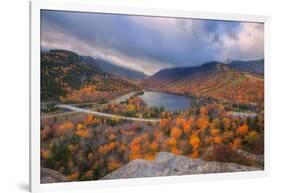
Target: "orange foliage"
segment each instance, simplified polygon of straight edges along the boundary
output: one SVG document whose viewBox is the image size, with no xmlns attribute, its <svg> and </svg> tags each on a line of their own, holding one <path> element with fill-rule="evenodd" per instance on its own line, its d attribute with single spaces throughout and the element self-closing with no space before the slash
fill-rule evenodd
<svg viewBox="0 0 281 193">
<path fill-rule="evenodd" d="M 194 158 L 198 158 L 199 156 L 199 154 L 198 150 L 194 150 L 190 156 L 190 157 Z"/>
<path fill-rule="evenodd" d="M 235 138 L 231 144 L 230 145 L 231 148 L 234 149 L 239 149 L 241 146 L 241 139 L 239 138 Z"/>
<path fill-rule="evenodd" d="M 75 172 L 71 174 L 66 177 L 71 181 L 74 181 L 78 179 L 79 175 L 79 173 L 77 172 Z"/>
<path fill-rule="evenodd" d="M 77 130 L 75 134 L 80 137 L 83 138 L 89 138 L 90 134 L 89 130 L 87 129 L 82 129 L 84 130 L 80 129 L 82 130 Z"/>
<path fill-rule="evenodd" d="M 208 111 L 207 107 L 204 107 L 204 106 L 200 108 L 200 114 L 203 115 L 208 115 Z"/>
<path fill-rule="evenodd" d="M 154 154 L 146 154 L 144 157 L 144 159 L 148 160 L 152 160 L 156 157 L 155 156 Z"/>
<path fill-rule="evenodd" d="M 135 145 L 130 148 L 131 152 L 130 151 L 129 159 L 132 160 L 136 159 L 141 158 L 141 150 L 139 146 L 137 145 Z"/>
<path fill-rule="evenodd" d="M 111 141 L 116 139 L 116 135 L 112 133 L 111 135 L 110 133 L 109 140 L 111 140 Z"/>
<path fill-rule="evenodd" d="M 202 131 L 203 131 L 208 127 L 209 123 L 209 121 L 208 117 L 204 116 L 200 116 L 202 117 L 198 118 L 197 123 L 198 128 Z"/>
<path fill-rule="evenodd" d="M 111 172 L 121 167 L 122 165 L 117 159 L 111 158 L 110 160 L 109 158 L 108 165 L 108 170 Z"/>
<path fill-rule="evenodd" d="M 175 147 L 177 143 L 177 142 L 175 138 L 170 138 L 167 140 L 167 144 L 172 147 Z"/>
<path fill-rule="evenodd" d="M 178 117 L 176 120 L 176 127 L 181 128 L 183 128 L 185 124 L 185 122 L 186 122 L 184 118 Z"/>
<path fill-rule="evenodd" d="M 249 129 L 248 126 L 249 125 L 244 124 L 242 125 L 241 126 L 237 128 L 237 133 L 241 135 L 243 135 L 247 134 Z"/>
<path fill-rule="evenodd" d="M 223 134 L 224 139 L 229 139 L 233 137 L 234 136 L 233 131 L 224 131 Z"/>
<path fill-rule="evenodd" d="M 154 153 L 158 151 L 159 148 L 157 143 L 155 142 L 151 143 L 151 147 L 150 145 L 152 151 L 154 152 Z"/>
<path fill-rule="evenodd" d="M 213 138 L 214 143 L 219 144 L 223 143 L 222 142 L 222 137 L 218 136 L 217 136 Z"/>
<path fill-rule="evenodd" d="M 210 132 L 212 136 L 216 136 L 220 133 L 219 129 L 216 129 L 214 128 L 210 130 Z"/>
<path fill-rule="evenodd" d="M 173 127 L 171 131 L 171 132 L 170 136 L 175 139 L 178 139 L 182 137 L 182 130 L 176 127 Z"/>
<path fill-rule="evenodd" d="M 183 129 L 184 133 L 188 134 L 191 130 L 191 128 L 190 121 L 187 122 L 186 121 L 183 127 Z"/>
<path fill-rule="evenodd" d="M 171 150 L 172 153 L 176 155 L 182 155 L 182 151 L 176 148 L 177 147 L 172 147 Z"/>
<path fill-rule="evenodd" d="M 200 141 L 201 142 L 199 137 L 197 135 L 193 134 L 192 134 L 189 139 L 189 142 L 193 148 L 194 149 L 198 149 L 200 145 Z"/>
<path fill-rule="evenodd" d="M 56 131 L 56 135 L 62 135 L 67 131 L 74 128 L 74 124 L 70 121 L 68 121 L 60 125 Z"/>
<path fill-rule="evenodd" d="M 93 115 L 89 115 L 85 118 L 84 122 L 86 125 L 90 125 L 94 124 L 95 120 Z"/>
<path fill-rule="evenodd" d="M 169 127 L 169 120 L 167 119 L 161 119 L 159 125 L 160 128 L 164 128 Z"/>
</svg>

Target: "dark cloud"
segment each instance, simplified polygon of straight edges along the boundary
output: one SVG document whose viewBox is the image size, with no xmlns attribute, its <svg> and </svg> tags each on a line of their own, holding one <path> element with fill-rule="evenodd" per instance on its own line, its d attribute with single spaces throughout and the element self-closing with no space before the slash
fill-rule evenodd
<svg viewBox="0 0 281 193">
<path fill-rule="evenodd" d="M 117 64 L 143 71 L 147 73 L 152 73 L 162 68 L 176 66 L 192 66 L 201 64 L 208 61 L 215 60 L 223 61 L 229 58 L 236 59 L 251 59 L 263 57 L 263 24 L 223 21 L 167 18 L 135 16 L 73 12 L 51 11 L 46 10 L 41 12 L 42 24 L 42 46 L 49 48 L 66 48 L 82 54 L 105 58 L 113 61 Z M 252 50 L 253 45 L 260 48 Z"/>
</svg>

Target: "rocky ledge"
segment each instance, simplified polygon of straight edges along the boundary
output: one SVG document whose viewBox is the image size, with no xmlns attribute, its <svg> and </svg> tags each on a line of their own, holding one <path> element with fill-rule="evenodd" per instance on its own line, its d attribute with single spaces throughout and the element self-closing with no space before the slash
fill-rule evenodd
<svg viewBox="0 0 281 193">
<path fill-rule="evenodd" d="M 141 159 L 137 159 L 132 161 L 115 171 L 105 176 L 103 179 L 112 179 L 133 178 L 148 177 L 165 176 L 182 175 L 199 174 L 214 173 L 235 172 L 252 171 L 262 170 L 264 169 L 250 166 L 246 166 L 234 163 L 229 163 L 213 161 L 205 161 L 201 159 L 194 159 L 184 156 L 175 156 L 174 154 L 165 152 L 160 152 L 154 160 L 150 161 Z"/>
<path fill-rule="evenodd" d="M 65 182 L 69 181 L 68 180 L 67 177 L 56 171 L 51 169 L 45 168 L 41 168 L 41 182 L 42 184 L 47 183 Z"/>
</svg>

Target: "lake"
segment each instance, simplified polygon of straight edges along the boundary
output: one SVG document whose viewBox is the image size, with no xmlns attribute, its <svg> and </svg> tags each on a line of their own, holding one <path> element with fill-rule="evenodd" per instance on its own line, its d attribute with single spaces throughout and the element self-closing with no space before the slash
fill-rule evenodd
<svg viewBox="0 0 281 193">
<path fill-rule="evenodd" d="M 185 110 L 189 108 L 190 106 L 191 99 L 188 97 L 179 95 L 171 94 L 160 92 L 145 91 L 144 94 L 137 96 L 139 97 L 150 107 L 159 107 L 157 108 L 163 107 L 166 109 L 164 110 L 172 111 Z"/>
</svg>

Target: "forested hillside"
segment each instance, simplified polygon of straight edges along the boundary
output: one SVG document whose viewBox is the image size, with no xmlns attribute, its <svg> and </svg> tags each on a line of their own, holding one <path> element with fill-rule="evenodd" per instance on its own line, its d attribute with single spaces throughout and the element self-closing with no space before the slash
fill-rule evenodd
<svg viewBox="0 0 281 193">
<path fill-rule="evenodd" d="M 113 76 L 103 71 L 96 65 L 88 62 L 82 57 L 73 52 L 62 50 L 53 50 L 46 52 L 42 52 L 41 57 L 41 100 L 44 101 L 80 102 L 91 101 L 95 101 L 103 98 L 105 99 L 128 92 L 131 90 L 136 89 L 135 85 L 126 81 Z"/>
</svg>

